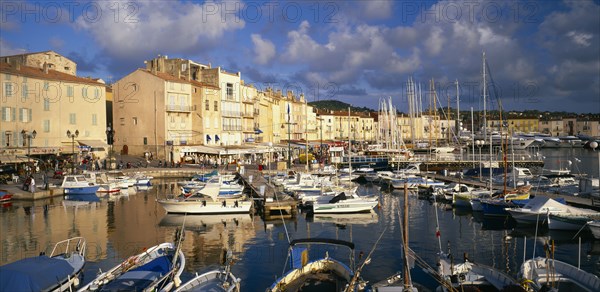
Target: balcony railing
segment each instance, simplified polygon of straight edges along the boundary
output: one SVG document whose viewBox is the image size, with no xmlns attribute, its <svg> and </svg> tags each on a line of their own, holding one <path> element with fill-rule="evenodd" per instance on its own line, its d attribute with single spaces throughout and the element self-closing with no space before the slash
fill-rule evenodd
<svg viewBox="0 0 600 292">
<path fill-rule="evenodd" d="M 242 130 L 242 126 L 230 125 L 224 125 L 223 128 L 224 131 L 240 131 Z"/>
<path fill-rule="evenodd" d="M 251 118 L 254 117 L 253 113 L 251 112 L 243 112 L 243 117 L 247 117 Z"/>
<path fill-rule="evenodd" d="M 179 112 L 190 112 L 195 111 L 196 106 L 194 105 L 179 105 L 169 104 L 167 105 L 166 106 L 166 111 Z"/>
<path fill-rule="evenodd" d="M 221 111 L 222 115 L 222 116 L 233 117 L 241 117 L 242 113 L 239 111 Z"/>
</svg>

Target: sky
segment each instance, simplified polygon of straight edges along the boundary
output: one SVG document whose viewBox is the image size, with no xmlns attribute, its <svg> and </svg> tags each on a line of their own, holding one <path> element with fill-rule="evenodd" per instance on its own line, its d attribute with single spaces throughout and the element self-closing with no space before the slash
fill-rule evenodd
<svg viewBox="0 0 600 292">
<path fill-rule="evenodd" d="M 423 108 L 428 107 L 432 79 L 439 106 L 456 106 L 458 80 L 461 110 L 481 110 L 483 105 L 482 54 L 486 54 L 487 107 L 492 109 L 519 110 L 529 109 L 591 113 L 600 113 L 600 0 L 550 1 L 415 1 L 201 1 L 20 1 L 2 0 L 0 4 L 0 56 L 53 50 L 78 63 L 78 74 L 115 82 L 138 68 L 145 68 L 144 61 L 163 55 L 173 58 L 183 58 L 241 73 L 244 81 L 264 90 L 268 87 L 302 93 L 310 101 L 332 99 L 377 109 L 380 100 L 391 97 L 398 110 L 408 112 L 406 85 L 410 77 L 421 87 Z"/>
</svg>

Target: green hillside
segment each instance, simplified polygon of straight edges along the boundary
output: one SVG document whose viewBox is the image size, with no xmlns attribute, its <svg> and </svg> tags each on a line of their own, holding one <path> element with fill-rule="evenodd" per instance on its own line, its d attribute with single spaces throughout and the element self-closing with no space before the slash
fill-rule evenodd
<svg viewBox="0 0 600 292">
<path fill-rule="evenodd" d="M 351 107 L 351 111 L 354 112 L 371 112 L 375 111 L 375 110 L 365 107 L 354 107 L 347 103 L 341 101 L 335 100 L 320 100 L 322 101 L 317 101 L 309 102 L 308 104 L 318 109 L 323 110 L 342 111 L 347 110 L 349 106 Z"/>
</svg>

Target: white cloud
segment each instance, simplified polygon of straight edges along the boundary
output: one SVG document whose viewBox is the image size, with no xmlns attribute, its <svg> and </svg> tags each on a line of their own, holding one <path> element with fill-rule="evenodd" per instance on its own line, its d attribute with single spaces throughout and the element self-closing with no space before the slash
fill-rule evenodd
<svg viewBox="0 0 600 292">
<path fill-rule="evenodd" d="M 190 2 L 168 1 L 143 1 L 135 2 L 125 1 L 117 3 L 113 1 L 96 1 L 97 5 L 102 7 L 103 11 L 115 11 L 115 5 L 122 5 L 119 7 L 132 7 L 133 10 L 121 9 L 119 14 L 103 14 L 96 22 L 82 14 L 76 21 L 76 27 L 92 34 L 100 46 L 113 57 L 122 58 L 136 57 L 143 53 L 154 52 L 177 53 L 188 52 L 195 48 L 220 41 L 227 32 L 243 28 L 246 23 L 233 13 L 240 8 L 239 3 L 223 2 L 208 2 L 201 4 Z"/>
<path fill-rule="evenodd" d="M 439 27 L 433 27 L 430 32 L 429 36 L 425 42 L 425 47 L 426 47 L 429 54 L 434 55 L 434 56 L 439 54 L 442 49 L 443 46 L 446 41 L 441 28 Z"/>
<path fill-rule="evenodd" d="M 590 41 L 593 37 L 593 35 L 588 33 L 582 33 L 575 31 L 571 31 L 567 33 L 567 36 L 570 37 L 573 42 L 581 46 L 587 47 L 591 45 Z"/>
<path fill-rule="evenodd" d="M 15 55 L 27 53 L 27 50 L 22 48 L 16 48 L 11 45 L 4 40 L 0 38 L 0 55 L 5 56 Z"/>
<path fill-rule="evenodd" d="M 361 18 L 376 19 L 385 19 L 390 17 L 393 10 L 393 1 L 385 0 L 370 0 L 366 1 L 358 1 L 360 14 Z"/>
<path fill-rule="evenodd" d="M 274 44 L 270 41 L 262 38 L 260 34 L 251 34 L 251 38 L 254 45 L 255 61 L 258 64 L 264 65 L 270 61 L 274 57 L 276 52 Z"/>
</svg>

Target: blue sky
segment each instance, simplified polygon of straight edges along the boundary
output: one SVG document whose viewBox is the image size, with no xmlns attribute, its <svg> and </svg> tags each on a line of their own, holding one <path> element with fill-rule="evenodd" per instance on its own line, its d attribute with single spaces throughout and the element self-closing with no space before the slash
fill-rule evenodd
<svg viewBox="0 0 600 292">
<path fill-rule="evenodd" d="M 424 101 L 429 95 L 429 80 L 433 78 L 443 106 L 456 103 L 455 79 L 460 83 L 462 109 L 481 108 L 482 52 L 485 51 L 495 87 L 505 109 L 532 109 L 599 113 L 600 108 L 600 4 L 598 0 L 554 1 L 389 1 L 205 1 L 17 1 L 3 0 L 0 4 L 0 55 L 54 50 L 78 62 L 78 75 L 97 77 L 113 82 L 134 70 L 145 66 L 143 62 L 159 55 L 190 59 L 202 63 L 242 72 L 242 79 L 261 88 L 269 86 L 304 93 L 309 100 L 335 99 L 376 109 L 379 98 L 391 96 L 400 110 L 407 111 L 405 83 L 411 77 L 421 83 Z"/>
</svg>

